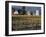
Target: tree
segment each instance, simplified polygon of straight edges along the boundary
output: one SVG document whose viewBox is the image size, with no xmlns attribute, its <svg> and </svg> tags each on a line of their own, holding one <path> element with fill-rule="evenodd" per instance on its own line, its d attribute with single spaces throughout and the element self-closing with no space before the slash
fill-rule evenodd
<svg viewBox="0 0 46 37">
<path fill-rule="evenodd" d="M 23 6 L 22 9 L 23 15 L 26 14 L 25 6 Z"/>
<path fill-rule="evenodd" d="M 12 14 L 14 14 L 15 10 L 16 9 L 12 8 Z"/>
<path fill-rule="evenodd" d="M 22 14 L 22 10 L 20 8 L 18 11 L 19 14 Z"/>
</svg>

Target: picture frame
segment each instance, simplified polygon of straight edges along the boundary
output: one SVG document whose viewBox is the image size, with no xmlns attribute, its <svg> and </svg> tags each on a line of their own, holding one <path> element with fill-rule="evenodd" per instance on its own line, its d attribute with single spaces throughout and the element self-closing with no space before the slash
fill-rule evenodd
<svg viewBox="0 0 46 37">
<path fill-rule="evenodd" d="M 39 3 L 39 2 L 5 1 L 5 34 L 6 36 L 18 36 L 18 35 L 33 35 L 33 34 L 45 34 L 45 3 Z M 28 19 L 26 20 L 26 19 Z M 31 19 L 29 20 L 29 19 Z M 20 12 L 20 13 L 19 12 Z M 24 12 L 25 12 L 25 13 Z M 30 17 L 30 18 L 29 18 Z M 19 20 L 19 21 L 18 20 Z M 28 20 L 28 21 L 27 20 Z"/>
</svg>

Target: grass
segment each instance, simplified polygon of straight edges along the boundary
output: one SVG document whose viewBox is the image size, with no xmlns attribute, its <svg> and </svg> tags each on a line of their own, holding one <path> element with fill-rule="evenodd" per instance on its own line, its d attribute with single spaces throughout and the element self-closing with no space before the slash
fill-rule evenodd
<svg viewBox="0 0 46 37">
<path fill-rule="evenodd" d="M 41 26 L 41 16 L 37 16 L 27 15 L 12 15 L 12 19 L 13 29 L 18 30 L 20 29 L 21 31 L 23 28 L 29 28 L 30 30 L 30 26 L 31 27 Z M 33 29 L 34 29 L 34 28 L 33 27 Z M 25 29 L 25 30 L 26 30 L 27 29 Z"/>
</svg>

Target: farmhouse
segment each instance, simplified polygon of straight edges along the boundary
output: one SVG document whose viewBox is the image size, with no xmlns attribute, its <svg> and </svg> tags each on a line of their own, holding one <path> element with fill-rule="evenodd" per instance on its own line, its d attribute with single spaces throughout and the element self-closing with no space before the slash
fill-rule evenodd
<svg viewBox="0 0 46 37">
<path fill-rule="evenodd" d="M 18 11 L 15 11 L 14 14 L 18 14 Z"/>
</svg>

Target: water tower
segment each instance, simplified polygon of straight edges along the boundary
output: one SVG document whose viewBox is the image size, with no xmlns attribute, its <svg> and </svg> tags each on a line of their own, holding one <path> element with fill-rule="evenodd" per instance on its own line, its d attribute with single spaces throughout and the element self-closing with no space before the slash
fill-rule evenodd
<svg viewBox="0 0 46 37">
<path fill-rule="evenodd" d="M 39 16 L 39 10 L 36 10 L 36 16 Z"/>
<path fill-rule="evenodd" d="M 30 11 L 27 11 L 27 15 L 30 15 Z"/>
</svg>

